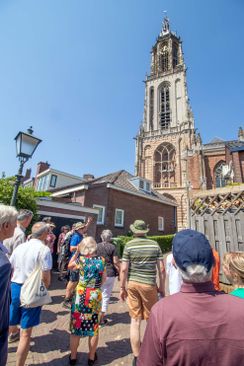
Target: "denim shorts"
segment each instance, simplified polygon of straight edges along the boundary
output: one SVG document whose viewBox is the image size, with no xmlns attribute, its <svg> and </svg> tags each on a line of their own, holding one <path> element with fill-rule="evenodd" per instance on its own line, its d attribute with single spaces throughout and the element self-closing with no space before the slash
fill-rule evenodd
<svg viewBox="0 0 244 366">
<path fill-rule="evenodd" d="M 19 325 L 20 323 L 21 329 L 26 329 L 31 328 L 40 324 L 40 321 L 41 307 L 29 308 L 25 308 L 21 306 L 20 299 L 20 293 L 22 285 L 17 283 L 12 282 L 11 285 L 11 294 L 10 317 L 10 325 L 12 326 Z"/>
</svg>

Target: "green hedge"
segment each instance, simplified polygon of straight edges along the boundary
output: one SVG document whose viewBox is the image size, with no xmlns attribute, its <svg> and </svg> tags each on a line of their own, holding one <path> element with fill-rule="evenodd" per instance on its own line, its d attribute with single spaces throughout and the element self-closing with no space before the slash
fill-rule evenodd
<svg viewBox="0 0 244 366">
<path fill-rule="evenodd" d="M 163 253 L 167 253 L 167 252 L 171 251 L 172 245 L 172 241 L 174 236 L 172 233 L 171 235 L 157 236 L 148 236 L 147 238 L 155 241 L 158 243 Z M 123 251 L 125 246 L 127 242 L 133 239 L 133 237 L 129 236 L 119 236 L 115 238 L 113 238 L 113 243 L 117 246 L 118 252 L 118 253 L 122 258 Z"/>
</svg>

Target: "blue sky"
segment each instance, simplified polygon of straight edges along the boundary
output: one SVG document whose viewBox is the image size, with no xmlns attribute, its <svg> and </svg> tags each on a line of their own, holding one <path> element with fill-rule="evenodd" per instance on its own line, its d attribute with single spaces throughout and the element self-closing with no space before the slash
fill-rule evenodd
<svg viewBox="0 0 244 366">
<path fill-rule="evenodd" d="M 80 176 L 84 173 L 91 173 L 97 176 L 121 169 L 134 171 L 134 139 L 139 127 L 143 112 L 144 86 L 143 81 L 150 65 L 150 50 L 161 29 L 163 11 L 167 9 L 172 29 L 182 37 L 187 71 L 189 95 L 195 119 L 195 125 L 201 133 L 204 143 L 216 136 L 225 139 L 236 139 L 239 126 L 244 125 L 243 111 L 244 101 L 243 45 L 244 33 L 243 17 L 244 5 L 243 0 L 183 0 L 69 0 L 28 0 L 16 1 L 0 0 L 0 121 L 1 125 L 0 146 L 0 172 L 5 171 L 7 175 L 16 174 L 18 164 L 15 154 L 14 137 L 20 129 L 24 131 L 32 124 L 35 134 L 43 140 L 32 159 L 25 165 L 34 169 L 38 161 L 48 161 L 53 168 L 69 172 Z"/>
</svg>

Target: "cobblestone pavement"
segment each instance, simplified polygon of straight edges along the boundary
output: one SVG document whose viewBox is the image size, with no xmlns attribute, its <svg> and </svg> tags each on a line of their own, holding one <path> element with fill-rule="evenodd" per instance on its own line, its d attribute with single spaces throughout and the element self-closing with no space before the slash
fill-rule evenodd
<svg viewBox="0 0 244 366">
<path fill-rule="evenodd" d="M 26 363 L 29 366 L 37 365 L 56 366 L 68 365 L 69 343 L 69 311 L 61 307 L 64 296 L 64 283 L 57 281 L 57 275 L 53 274 L 53 282 L 50 291 L 53 300 L 52 304 L 43 307 L 42 314 L 42 322 L 38 327 L 34 328 L 30 351 Z M 95 365 L 109 365 L 118 366 L 122 365 L 129 366 L 132 364 L 132 357 L 129 339 L 129 326 L 130 320 L 127 309 L 127 305 L 119 300 L 119 284 L 116 280 L 116 284 L 111 299 L 108 317 L 109 321 L 108 325 L 100 330 L 100 336 L 98 350 L 97 349 L 98 359 Z M 77 365 L 87 365 L 87 350 L 88 352 L 87 338 L 82 338 L 80 342 Z M 15 355 L 17 348 L 17 343 L 13 343 L 9 345 L 8 366 L 15 366 Z"/>
</svg>

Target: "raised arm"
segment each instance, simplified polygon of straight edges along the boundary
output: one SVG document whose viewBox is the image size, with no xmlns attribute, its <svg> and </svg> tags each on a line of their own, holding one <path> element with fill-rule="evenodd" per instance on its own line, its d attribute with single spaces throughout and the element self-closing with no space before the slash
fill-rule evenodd
<svg viewBox="0 0 244 366">
<path fill-rule="evenodd" d="M 89 227 L 93 221 L 94 220 L 93 217 L 89 216 L 86 223 L 85 224 L 85 231 L 86 233 Z"/>
</svg>

